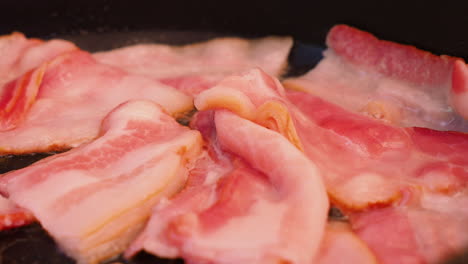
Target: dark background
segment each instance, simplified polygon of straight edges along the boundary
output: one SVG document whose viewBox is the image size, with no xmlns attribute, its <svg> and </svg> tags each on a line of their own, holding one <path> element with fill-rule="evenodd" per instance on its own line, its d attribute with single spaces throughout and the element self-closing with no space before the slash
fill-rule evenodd
<svg viewBox="0 0 468 264">
<path fill-rule="evenodd" d="M 80 0 L 69 1 L 63 0 L 2 0 L 0 4 L 0 34 L 5 34 L 15 30 L 25 32 L 28 36 L 41 37 L 50 37 L 74 34 L 83 34 L 96 32 L 133 31 L 158 29 L 171 30 L 190 30 L 216 32 L 246 36 L 258 36 L 271 34 L 290 35 L 303 42 L 323 45 L 326 33 L 331 26 L 338 23 L 346 23 L 374 33 L 381 38 L 414 45 L 438 54 L 447 54 L 459 56 L 468 59 L 468 5 L 460 1 L 377 1 L 261 1 L 198 1 L 166 0 L 162 1 Z"/>
</svg>

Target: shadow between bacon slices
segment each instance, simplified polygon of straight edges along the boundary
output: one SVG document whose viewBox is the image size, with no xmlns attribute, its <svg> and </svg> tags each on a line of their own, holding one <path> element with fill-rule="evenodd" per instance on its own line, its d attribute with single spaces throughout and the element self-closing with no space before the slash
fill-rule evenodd
<svg viewBox="0 0 468 264">
<path fill-rule="evenodd" d="M 196 107 L 200 110 L 227 108 L 282 134 L 298 149 L 303 151 L 319 168 L 332 202 L 347 213 L 371 217 L 381 210 L 396 210 L 416 217 L 422 223 L 427 220 L 429 230 L 413 221 L 411 227 L 412 235 L 405 235 L 397 229 L 391 229 L 395 238 L 389 237 L 390 245 L 397 243 L 397 235 L 402 244 L 408 243 L 409 239 L 416 239 L 416 250 L 412 251 L 415 262 L 407 263 L 422 263 L 440 261 L 442 257 L 451 252 L 462 249 L 468 238 L 465 225 L 456 224 L 450 229 L 444 229 L 443 221 L 437 221 L 433 219 L 445 219 L 449 222 L 458 222 L 455 212 L 459 203 L 450 201 L 465 200 L 468 180 L 468 135 L 462 133 L 437 131 L 424 128 L 407 128 L 399 127 L 362 115 L 352 113 L 308 93 L 291 91 L 285 92 L 280 83 L 257 69 L 225 80 L 215 87 L 201 93 L 195 100 Z M 386 232 L 378 233 L 379 225 L 368 225 L 374 227 L 370 233 L 377 239 L 368 239 L 363 232 L 358 232 L 374 251 L 378 260 L 387 263 L 405 263 L 406 256 L 403 251 L 395 251 L 391 254 L 381 254 L 385 251 Z M 458 241 L 448 248 L 441 240 L 434 240 L 434 235 Z M 446 201 L 446 209 L 430 207 L 441 201 Z M 357 225 L 356 218 L 351 218 L 351 225 L 359 231 L 364 228 Z M 387 221 L 388 225 L 398 225 L 399 221 L 390 217 Z M 459 219 L 466 219 L 468 215 L 462 210 Z M 432 241 L 430 246 L 425 245 L 424 239 Z M 231 100 L 227 105 L 223 100 Z M 264 108 L 270 109 L 265 113 Z M 230 96 L 237 93 L 236 97 Z"/>
<path fill-rule="evenodd" d="M 468 112 L 465 106 L 468 83 L 461 79 L 467 79 L 468 73 L 467 67 L 462 59 L 444 55 L 438 56 L 411 46 L 378 39 L 369 33 L 344 25 L 337 25 L 330 30 L 327 37 L 327 44 L 328 48 L 324 53 L 324 59 L 313 69 L 303 76 L 285 80 L 284 85 L 288 88 L 313 94 L 353 112 L 366 114 L 370 116 L 399 126 L 410 127 L 425 127 L 438 130 L 459 131 L 468 132 Z"/>
</svg>

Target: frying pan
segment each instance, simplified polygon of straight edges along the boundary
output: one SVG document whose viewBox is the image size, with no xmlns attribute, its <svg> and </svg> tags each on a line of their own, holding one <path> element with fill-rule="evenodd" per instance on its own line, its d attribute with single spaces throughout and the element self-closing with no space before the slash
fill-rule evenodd
<svg viewBox="0 0 468 264">
<path fill-rule="evenodd" d="M 345 23 L 376 34 L 380 38 L 413 45 L 437 54 L 446 54 L 461 57 L 468 61 L 468 6 L 446 2 L 425 3 L 386 1 L 348 1 L 339 3 L 332 1 L 257 1 L 190 1 L 174 0 L 158 1 L 88 0 L 74 1 L 52 0 L 45 1 L 31 0 L 0 1 L 0 35 L 21 31 L 29 37 L 70 39 L 85 50 L 94 51 L 105 50 L 135 43 L 154 42 L 173 44 L 184 44 L 220 36 L 259 37 L 269 35 L 292 35 L 296 42 L 289 58 L 291 66 L 288 75 L 303 74 L 320 60 L 326 34 L 334 24 Z M 53 241 L 41 228 L 38 223 L 26 227 L 0 232 L 0 264 L 7 263 L 28 264 L 33 263 L 66 264 L 75 262 L 60 253 Z M 0 158 L 0 173 L 23 167 L 52 153 Z M 127 263 L 143 264 L 184 263 L 180 260 L 164 260 L 142 253 Z M 446 263 L 468 263 L 468 250 Z"/>
</svg>

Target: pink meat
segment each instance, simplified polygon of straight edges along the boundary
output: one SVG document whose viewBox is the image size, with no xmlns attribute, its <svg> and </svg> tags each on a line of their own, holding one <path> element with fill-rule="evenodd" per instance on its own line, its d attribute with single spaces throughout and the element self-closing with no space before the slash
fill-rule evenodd
<svg viewBox="0 0 468 264">
<path fill-rule="evenodd" d="M 129 72 L 154 78 L 166 84 L 174 87 L 190 95 L 195 95 L 204 90 L 213 86 L 226 76 L 255 67 L 260 67 L 273 76 L 280 76 L 287 65 L 287 59 L 292 43 L 292 39 L 288 37 L 268 37 L 252 40 L 233 38 L 223 38 L 215 39 L 205 42 L 183 46 L 171 46 L 159 44 L 143 44 L 126 47 L 114 50 L 97 53 L 93 55 L 99 62 L 119 67 Z"/>
<path fill-rule="evenodd" d="M 377 258 L 385 263 L 407 263 L 432 263 L 440 260 L 448 254 L 462 249 L 468 242 L 466 229 L 467 217 L 465 207 L 468 178 L 468 134 L 457 132 L 438 131 L 425 128 L 406 128 L 390 125 L 368 117 L 350 112 L 308 93 L 291 91 L 287 92 L 285 96 L 277 81 L 271 81 L 259 69 L 223 81 L 219 85 L 201 93 L 195 100 L 196 107 L 203 110 L 225 108 L 244 115 L 254 121 L 282 134 L 297 148 L 302 150 L 319 168 L 332 202 L 348 213 L 352 213 L 351 223 L 359 235 L 376 254 Z M 381 212 L 398 212 L 394 215 L 378 217 Z M 232 98 L 228 105 L 221 103 L 227 97 Z M 452 242 L 444 244 L 447 239 Z"/>
<path fill-rule="evenodd" d="M 162 198 L 173 195 L 182 188 L 186 180 L 188 170 L 199 156 L 202 146 L 202 138 L 198 132 L 182 126 L 151 101 L 130 101 L 119 106 L 109 113 L 102 122 L 98 138 L 67 152 L 46 158 L 28 167 L 8 173 L 0 178 L 0 192 L 20 206 L 30 211 L 64 251 L 80 263 L 96 263 L 116 255 L 123 251 L 142 229 L 151 212 L 151 208 Z"/>
<path fill-rule="evenodd" d="M 464 249 L 468 243 L 468 211 L 466 205 L 468 201 L 468 193 L 464 191 L 453 195 L 445 195 L 425 193 L 419 203 L 395 207 L 390 207 L 352 215 L 352 224 L 357 233 L 369 246 L 375 253 L 381 264 L 401 264 L 415 264 L 438 263 Z"/>
<path fill-rule="evenodd" d="M 19 207 L 8 199 L 0 196 L 0 231 L 11 228 L 19 227 L 25 225 L 32 223 L 35 219 L 33 215 L 27 210 Z"/>
<path fill-rule="evenodd" d="M 327 225 L 318 256 L 314 263 L 315 264 L 345 264 L 349 263 L 370 264 L 375 264 L 379 263 L 375 256 L 365 243 L 352 231 L 349 223 L 335 221 L 331 221 Z"/>
<path fill-rule="evenodd" d="M 175 115 L 190 110 L 192 106 L 192 99 L 171 87 L 162 84 L 156 81 L 142 76 L 129 74 L 120 69 L 98 63 L 88 53 L 77 50 L 58 57 L 46 63 L 4 86 L 3 92 L 0 96 L 0 106 L 5 106 L 0 112 L 0 154 L 15 154 L 68 149 L 97 138 L 101 121 L 108 112 L 121 103 L 134 99 L 148 99 L 156 102 L 163 106 L 168 113 Z"/>
<path fill-rule="evenodd" d="M 27 39 L 23 34 L 16 32 L 9 35 L 0 36 L 0 58 L 2 58 L 0 62 L 0 87 L 21 75 L 47 61 L 63 53 L 77 49 L 77 47 L 72 43 L 62 40 L 55 40 L 44 41 L 37 39 Z"/>
<path fill-rule="evenodd" d="M 381 206 L 398 201 L 402 202 L 406 199 L 411 199 L 418 195 L 420 189 L 442 193 L 450 193 L 459 191 L 467 187 L 468 177 L 468 156 L 466 152 L 468 144 L 468 135 L 456 132 L 444 132 L 421 128 L 404 128 L 391 126 L 357 114 L 353 114 L 324 101 L 317 97 L 300 92 L 289 92 L 288 97 L 307 119 L 297 119 L 296 126 L 308 157 L 317 162 L 326 173 L 327 190 L 335 202 L 350 210 L 358 210 L 365 209 L 371 206 Z"/>
<path fill-rule="evenodd" d="M 302 77 L 289 79 L 284 82 L 286 87 L 311 93 L 353 112 L 364 113 L 371 116 L 400 126 L 411 127 L 420 126 L 440 130 L 468 131 L 468 122 L 462 117 L 467 115 L 467 110 L 456 100 L 461 100 L 460 95 L 452 92 L 460 77 L 460 71 L 456 71 L 457 67 L 467 68 L 462 59 L 453 57 L 434 55 L 411 46 L 380 40 L 368 33 L 345 25 L 339 25 L 332 28 L 328 34 L 327 41 L 328 49 L 324 52 L 325 58 L 313 69 Z"/>
<path fill-rule="evenodd" d="M 300 152 L 279 135 L 226 111 L 207 112 L 199 113 L 192 125 L 201 131 L 208 143 L 206 158 L 198 163 L 191 172 L 188 186 L 178 195 L 164 204 L 157 206 L 146 229 L 125 254 L 129 257 L 141 249 L 159 256 L 172 258 L 181 257 L 188 263 L 312 263 L 319 247 L 326 221 L 328 202 L 322 183 L 314 165 Z"/>
<path fill-rule="evenodd" d="M 417 194 L 420 188 L 442 193 L 456 192 L 466 187 L 468 176 L 468 136 L 462 133 L 437 131 L 423 128 L 405 128 L 393 126 L 368 117 L 352 113 L 308 93 L 290 91 L 285 93 L 280 83 L 259 70 L 253 70 L 241 75 L 228 78 L 218 85 L 201 93 L 195 100 L 196 107 L 200 110 L 226 108 L 269 128 L 279 132 L 298 148 L 304 151 L 310 159 L 314 161 L 323 173 L 328 192 L 334 202 L 349 210 L 362 210 L 372 206 L 382 206 L 407 199 Z"/>
</svg>

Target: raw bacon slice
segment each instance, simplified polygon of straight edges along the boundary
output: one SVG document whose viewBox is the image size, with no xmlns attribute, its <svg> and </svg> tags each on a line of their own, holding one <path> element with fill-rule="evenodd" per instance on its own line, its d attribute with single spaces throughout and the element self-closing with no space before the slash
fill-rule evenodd
<svg viewBox="0 0 468 264">
<path fill-rule="evenodd" d="M 351 229 L 349 223 L 334 221 L 327 223 L 327 225 L 318 257 L 313 264 L 345 264 L 349 263 L 370 264 L 375 264 L 379 263 L 374 255 L 367 246 Z"/>
<path fill-rule="evenodd" d="M 188 169 L 200 153 L 202 145 L 200 133 L 180 125 L 155 104 L 149 101 L 130 101 L 116 108 L 104 119 L 97 139 L 67 152 L 49 157 L 30 166 L 4 175 L 0 180 L 0 191 L 20 206 L 30 210 L 42 225 L 52 236 L 66 253 L 81 263 L 95 263 L 113 256 L 124 250 L 143 227 L 151 212 L 151 208 L 163 197 L 171 196 L 182 188 L 185 182 Z"/>
<path fill-rule="evenodd" d="M 284 85 L 288 88 L 309 92 L 326 100 L 335 103 L 348 110 L 367 114 L 371 116 L 400 126 L 411 127 L 425 127 L 440 130 L 468 131 L 468 122 L 462 116 L 468 117 L 467 112 L 457 100 L 461 96 L 455 96 L 455 103 L 452 99 L 453 86 L 457 84 L 460 74 L 454 71 L 454 67 L 466 67 L 462 59 L 446 56 L 437 56 L 408 45 L 403 45 L 378 39 L 369 33 L 344 25 L 337 25 L 330 30 L 327 37 L 328 48 L 324 53 L 325 58 L 313 69 L 304 76 L 285 80 Z M 466 82 L 464 86 L 468 87 Z"/>
<path fill-rule="evenodd" d="M 0 197 L 0 231 L 6 229 L 18 227 L 32 223 L 35 219 L 33 215 L 28 211 L 24 209 L 19 207 L 9 200 L 1 196 Z"/>
<path fill-rule="evenodd" d="M 0 62 L 0 87 L 21 75 L 47 61 L 63 53 L 77 49 L 77 48 L 73 43 L 63 40 L 53 39 L 55 40 L 44 41 L 37 39 L 27 39 L 23 34 L 16 32 L 9 35 L 0 36 L 0 58 L 2 58 Z"/>
<path fill-rule="evenodd" d="M 468 119 L 468 66 L 464 62 L 459 60 L 454 63 L 454 67 L 452 75 L 452 83 L 451 98 L 454 106 L 458 113 L 466 119 Z"/>
<path fill-rule="evenodd" d="M 252 40 L 237 38 L 220 38 L 200 43 L 177 47 L 159 44 L 143 44 L 126 47 L 110 51 L 95 53 L 94 57 L 100 62 L 122 68 L 129 72 L 153 77 L 190 95 L 194 95 L 214 85 L 226 76 L 259 66 L 269 74 L 275 76 L 280 76 L 287 65 L 287 59 L 293 40 L 289 37 L 269 37 Z"/>
<path fill-rule="evenodd" d="M 101 121 L 108 112 L 121 103 L 133 99 L 148 99 L 157 102 L 173 115 L 192 109 L 193 105 L 191 98 L 173 88 L 151 79 L 136 75 L 129 74 L 117 68 L 97 63 L 89 53 L 77 50 L 60 56 L 53 60 L 48 62 L 5 86 L 4 93 L 0 100 L 0 106 L 5 106 L 0 112 L 0 154 L 17 154 L 35 152 L 42 152 L 67 149 L 77 146 L 98 136 Z"/>
<path fill-rule="evenodd" d="M 200 110 L 227 108 L 283 135 L 299 149 L 304 151 L 311 160 L 317 164 L 323 174 L 329 195 L 334 203 L 346 210 L 363 210 L 376 206 L 384 206 L 415 198 L 421 189 L 441 193 L 453 193 L 466 187 L 468 176 L 468 135 L 462 133 L 437 131 L 423 128 L 405 128 L 393 126 L 362 115 L 352 113 L 308 93 L 291 91 L 285 93 L 280 83 L 259 70 L 253 70 L 241 75 L 228 78 L 216 86 L 201 93 L 195 100 L 195 106 Z"/>
<path fill-rule="evenodd" d="M 304 116 L 296 119 L 296 127 L 307 155 L 319 165 L 327 173 L 324 173 L 328 191 L 335 203 L 349 210 L 361 210 L 374 206 L 381 206 L 399 201 L 403 202 L 408 199 L 416 199 L 420 191 L 431 191 L 441 193 L 452 193 L 466 188 L 468 177 L 468 162 L 466 150 L 468 143 L 468 135 L 462 133 L 437 131 L 423 128 L 404 128 L 391 126 L 357 114 L 353 114 L 311 95 L 300 92 L 289 92 L 288 97 L 301 111 Z"/>
<path fill-rule="evenodd" d="M 226 108 L 239 113 L 273 130 L 280 132 L 298 148 L 303 150 L 321 171 L 332 202 L 352 215 L 351 222 L 357 233 L 375 253 L 378 260 L 384 263 L 433 263 L 463 248 L 468 243 L 467 228 L 468 216 L 465 209 L 468 178 L 468 135 L 463 133 L 431 130 L 426 128 L 405 128 L 393 126 L 365 116 L 352 113 L 308 93 L 291 91 L 285 94 L 280 85 L 260 71 L 256 70 L 223 81 L 218 85 L 201 93 L 195 100 L 196 107 L 203 110 Z M 265 105 L 275 105 L 264 114 Z M 370 260 L 365 254 L 354 256 Z M 222 101 L 227 98 L 231 99 L 228 104 Z"/>
<path fill-rule="evenodd" d="M 452 195 L 444 195 L 429 193 L 425 193 L 418 204 L 408 204 L 404 206 L 390 207 L 352 215 L 351 218 L 353 226 L 357 233 L 369 246 L 375 253 L 381 264 L 397 264 L 401 263 L 408 264 L 440 263 L 452 255 L 461 251 L 468 245 L 468 211 L 466 205 L 468 201 L 468 196 L 466 190 Z"/>
<path fill-rule="evenodd" d="M 234 114 L 221 110 L 214 113 L 208 111 L 199 113 L 192 124 L 201 131 L 209 143 L 208 148 L 209 158 L 196 165 L 189 179 L 192 183 L 173 199 L 156 207 L 146 229 L 129 249 L 126 255 L 130 256 L 142 249 L 157 255 L 170 258 L 183 257 L 187 263 L 312 263 L 319 247 L 325 225 L 328 202 L 320 177 L 314 165 L 299 151 L 280 135 L 239 117 Z"/>
</svg>

